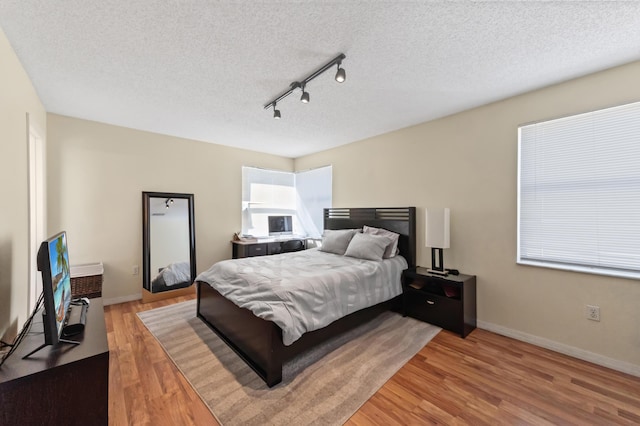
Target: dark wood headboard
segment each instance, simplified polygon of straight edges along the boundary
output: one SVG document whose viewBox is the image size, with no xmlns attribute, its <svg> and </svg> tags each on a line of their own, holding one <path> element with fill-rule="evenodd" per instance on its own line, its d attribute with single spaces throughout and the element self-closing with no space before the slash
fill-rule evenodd
<svg viewBox="0 0 640 426">
<path fill-rule="evenodd" d="M 383 228 L 396 233 L 400 234 L 398 246 L 400 253 L 407 261 L 410 267 L 416 266 L 416 207 L 402 207 L 398 208 L 324 208 L 324 229 L 332 229 L 330 230 L 342 229 L 361 228 L 365 225 L 378 228 Z"/>
</svg>

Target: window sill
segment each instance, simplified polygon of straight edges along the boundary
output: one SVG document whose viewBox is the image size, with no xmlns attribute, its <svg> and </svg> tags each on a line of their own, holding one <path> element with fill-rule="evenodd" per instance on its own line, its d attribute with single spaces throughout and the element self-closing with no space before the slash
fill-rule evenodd
<svg viewBox="0 0 640 426">
<path fill-rule="evenodd" d="M 545 268 L 592 274 L 637 280 L 640 280 L 640 272 L 619 270 L 615 270 L 606 268 L 590 267 L 585 266 L 564 264 L 547 262 L 528 260 L 523 260 L 519 259 L 515 262 L 520 265 L 541 267 Z"/>
</svg>

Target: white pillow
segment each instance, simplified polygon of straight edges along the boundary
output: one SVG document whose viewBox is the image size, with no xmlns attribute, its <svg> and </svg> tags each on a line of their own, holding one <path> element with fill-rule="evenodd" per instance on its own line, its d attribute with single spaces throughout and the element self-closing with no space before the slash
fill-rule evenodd
<svg viewBox="0 0 640 426">
<path fill-rule="evenodd" d="M 400 235 L 391 231 L 386 230 L 386 229 L 370 227 L 365 225 L 363 228 L 363 232 L 366 234 L 377 235 L 385 236 L 389 238 L 391 242 L 389 244 L 385 249 L 383 256 L 383 258 L 391 258 L 395 256 L 398 252 L 398 241 Z"/>
<path fill-rule="evenodd" d="M 322 244 L 319 250 L 325 252 L 343 255 L 345 252 L 354 234 L 358 233 L 359 229 L 345 229 L 341 230 L 324 230 Z"/>
<path fill-rule="evenodd" d="M 344 255 L 361 259 L 381 261 L 386 248 L 391 242 L 388 236 L 359 233 L 354 235 L 349 244 Z"/>
</svg>

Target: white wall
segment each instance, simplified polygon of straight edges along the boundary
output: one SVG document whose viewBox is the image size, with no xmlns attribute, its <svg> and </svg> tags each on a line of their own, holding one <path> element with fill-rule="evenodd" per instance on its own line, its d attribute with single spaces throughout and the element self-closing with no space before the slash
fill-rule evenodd
<svg viewBox="0 0 640 426">
<path fill-rule="evenodd" d="M 48 114 L 48 226 L 50 233 L 64 229 L 68 232 L 70 260 L 73 265 L 101 261 L 105 264 L 103 296 L 107 302 L 130 300 L 141 297 L 142 275 L 132 276 L 132 266 L 142 264 L 142 191 L 194 193 L 197 271 L 201 272 L 217 261 L 231 257 L 230 238 L 241 228 L 241 167 L 245 165 L 291 171 L 293 167 L 293 160 L 285 158 L 207 143 L 150 133 L 53 114 Z"/>
<path fill-rule="evenodd" d="M 5 36 L 4 32 L 0 29 L 0 220 L 0 335 L 4 341 L 11 340 L 28 316 L 29 262 L 29 242 L 28 145 L 28 134 L 27 113 L 30 122 L 43 132 L 46 131 L 46 112 L 32 84 Z"/>
<path fill-rule="evenodd" d="M 640 281 L 516 265 L 517 125 L 640 100 L 640 61 L 434 121 L 390 133 L 295 160 L 295 169 L 302 170 L 328 164 L 333 164 L 333 204 L 337 207 L 396 206 L 417 206 L 419 210 L 418 233 L 418 264 L 430 266 L 429 250 L 424 247 L 424 207 L 451 207 L 451 249 L 444 250 L 445 265 L 478 276 L 478 316 L 482 326 L 609 365 L 640 375 Z M 599 305 L 601 309 L 601 322 L 585 320 L 585 304 Z"/>
</svg>

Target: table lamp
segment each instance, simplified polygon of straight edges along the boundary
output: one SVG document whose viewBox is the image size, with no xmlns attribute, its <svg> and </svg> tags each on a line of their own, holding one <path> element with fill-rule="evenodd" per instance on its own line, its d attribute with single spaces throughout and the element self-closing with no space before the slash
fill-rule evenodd
<svg viewBox="0 0 640 426">
<path fill-rule="evenodd" d="M 427 271 L 430 273 L 444 276 L 448 275 L 443 266 L 443 249 L 450 248 L 450 212 L 449 208 L 426 208 L 425 211 L 426 224 L 425 229 L 425 247 L 431 247 L 432 268 Z"/>
</svg>

